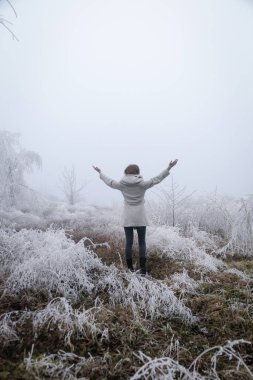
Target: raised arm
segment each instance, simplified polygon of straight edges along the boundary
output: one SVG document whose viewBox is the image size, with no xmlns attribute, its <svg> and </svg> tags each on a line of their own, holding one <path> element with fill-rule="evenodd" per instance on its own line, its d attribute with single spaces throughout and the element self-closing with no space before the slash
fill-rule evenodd
<svg viewBox="0 0 253 380">
<path fill-rule="evenodd" d="M 170 161 L 169 166 L 163 171 L 158 175 L 154 177 L 149 180 L 145 181 L 143 181 L 143 187 L 146 189 L 148 189 L 158 184 L 170 174 L 170 170 L 173 169 L 171 168 L 177 164 L 178 160 L 177 159 L 173 161 Z"/>
<path fill-rule="evenodd" d="M 102 179 L 105 184 L 114 189 L 116 189 L 121 190 L 122 186 L 120 183 L 108 177 L 103 173 L 102 172 L 98 167 L 94 166 L 93 165 L 94 170 L 95 170 L 99 173 L 100 177 L 100 179 Z"/>
</svg>

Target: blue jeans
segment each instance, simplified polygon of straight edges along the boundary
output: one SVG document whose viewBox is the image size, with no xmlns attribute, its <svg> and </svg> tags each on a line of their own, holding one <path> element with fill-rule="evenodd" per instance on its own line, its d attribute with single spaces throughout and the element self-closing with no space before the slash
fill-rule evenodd
<svg viewBox="0 0 253 380">
<path fill-rule="evenodd" d="M 139 247 L 139 254 L 140 258 L 145 258 L 146 254 L 146 243 L 145 239 L 146 233 L 146 226 L 142 226 L 138 227 L 124 227 L 126 239 L 126 243 L 125 250 L 126 259 L 131 259 L 132 257 L 132 250 L 134 234 L 133 231 L 135 229 L 137 230 Z"/>
</svg>

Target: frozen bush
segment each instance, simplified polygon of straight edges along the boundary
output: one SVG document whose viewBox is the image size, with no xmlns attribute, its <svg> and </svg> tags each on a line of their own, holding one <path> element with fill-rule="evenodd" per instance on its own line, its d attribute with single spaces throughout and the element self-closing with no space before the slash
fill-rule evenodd
<svg viewBox="0 0 253 380">
<path fill-rule="evenodd" d="M 127 272 L 121 272 L 116 268 L 111 266 L 111 270 L 100 277 L 97 286 L 98 290 L 106 291 L 109 297 L 110 302 L 112 306 L 122 305 L 131 311 L 136 318 L 140 317 L 155 319 L 161 317 L 171 317 L 175 316 L 179 317 L 187 322 L 192 322 L 194 319 L 189 308 L 188 308 L 180 301 L 176 297 L 173 292 L 164 282 L 141 276 L 135 273 Z"/>
<path fill-rule="evenodd" d="M 149 228 L 147 236 L 147 240 L 149 249 L 156 251 L 157 254 L 165 257 L 169 257 L 175 260 L 189 262 L 202 268 L 205 270 L 209 270 L 216 271 L 220 268 L 225 267 L 221 260 L 219 260 L 212 256 L 208 254 L 201 248 L 196 245 L 195 241 L 191 238 L 187 238 L 180 236 L 180 230 L 176 227 L 161 226 L 157 227 L 153 226 Z"/>
<path fill-rule="evenodd" d="M 82 368 L 86 366 L 94 361 L 92 357 L 87 358 L 79 356 L 73 353 L 60 350 L 57 354 L 43 355 L 38 358 L 34 359 L 32 358 L 33 352 L 33 346 L 29 356 L 25 360 L 26 369 L 29 373 L 37 378 L 42 378 L 46 377 L 52 379 L 71 380 L 75 380 L 81 377 L 77 377 L 82 369 Z M 82 377 L 81 380 L 86 380 L 86 378 Z"/>
<path fill-rule="evenodd" d="M 170 288 L 163 282 L 143 277 L 137 274 L 119 270 L 113 265 L 109 267 L 103 264 L 93 251 L 84 247 L 83 242 L 85 238 L 76 245 L 72 240 L 67 238 L 62 230 L 36 231 L 22 230 L 18 232 L 9 231 L 4 234 L 5 250 L 10 252 L 8 256 L 3 253 L 2 257 L 3 263 L 9 271 L 9 276 L 6 280 L 5 287 L 10 293 L 19 296 L 25 291 L 37 294 L 43 292 L 50 300 L 56 297 L 63 297 L 72 302 L 79 302 L 85 295 L 89 295 L 95 299 L 102 292 L 107 294 L 109 304 L 113 306 L 122 305 L 130 309 L 135 317 L 140 316 L 153 318 L 177 316 L 189 322 L 193 320 L 190 310 L 184 306 L 182 302 L 177 299 Z M 56 308 L 51 305 L 50 310 Z"/>
<path fill-rule="evenodd" d="M 92 277 L 96 272 L 103 268 L 101 261 L 93 252 L 84 248 L 82 240 L 77 245 L 70 239 L 66 238 L 64 231 L 57 231 L 49 230 L 45 232 L 33 231 L 25 231 L 18 232 L 12 236 L 14 241 L 16 236 L 18 243 L 24 236 L 25 242 L 23 249 L 19 252 L 15 251 L 16 257 L 16 264 L 12 263 L 12 272 L 6 282 L 6 287 L 11 293 L 19 294 L 22 290 L 27 289 L 33 292 L 47 292 L 49 299 L 54 297 L 55 293 L 74 300 L 79 299 L 81 295 L 90 293 L 94 287 L 92 281 Z M 21 254 L 24 250 L 26 258 Z M 18 261 L 21 263 L 17 266 Z"/>
<path fill-rule="evenodd" d="M 233 221 L 232 226 L 230 237 L 228 243 L 222 248 L 217 252 L 221 254 L 226 254 L 227 252 L 231 255 L 249 256 L 253 256 L 253 208 L 251 203 L 251 199 L 249 200 L 241 200 L 241 205 L 236 216 Z"/>
<path fill-rule="evenodd" d="M 191 223 L 190 222 L 184 232 L 184 236 L 190 238 L 195 242 L 197 246 L 206 250 L 214 252 L 218 249 L 218 244 L 221 244 L 222 240 L 219 236 L 215 235 L 211 235 L 211 234 L 198 228 Z"/>
<path fill-rule="evenodd" d="M 59 335 L 64 338 L 65 344 L 72 348 L 73 348 L 72 340 L 79 339 L 90 338 L 94 340 L 99 336 L 103 339 L 108 339 L 108 330 L 101 327 L 96 321 L 95 315 L 101 310 L 95 307 L 87 310 L 83 309 L 82 311 L 73 309 L 69 302 L 65 298 L 61 297 L 52 300 L 44 309 L 37 312 L 36 313 L 33 320 L 33 326 L 36 336 L 44 328 L 49 331 L 53 330 L 58 331 Z"/>
<path fill-rule="evenodd" d="M 20 264 L 28 259 L 33 256 L 34 252 L 32 242 L 38 238 L 38 232 L 36 231 L 23 230 L 17 233 L 15 230 L 10 229 L 6 229 L 0 228 L 0 270 L 3 278 L 11 272 Z"/>
<path fill-rule="evenodd" d="M 184 268 L 182 273 L 174 273 L 170 278 L 170 282 L 172 283 L 171 288 L 174 290 L 181 290 L 181 292 L 188 293 L 196 293 L 197 288 L 199 287 L 199 283 L 189 276 L 187 271 Z"/>
<path fill-rule="evenodd" d="M 229 197 L 221 195 L 216 192 L 199 197 L 196 201 L 195 207 L 196 207 L 195 213 L 195 217 L 197 217 L 197 225 L 195 221 L 195 223 L 200 229 L 212 234 L 213 235 L 219 235 L 223 237 L 223 238 L 227 238 L 231 229 L 231 225 L 233 216 L 233 211 L 235 207 L 235 200 Z"/>
</svg>

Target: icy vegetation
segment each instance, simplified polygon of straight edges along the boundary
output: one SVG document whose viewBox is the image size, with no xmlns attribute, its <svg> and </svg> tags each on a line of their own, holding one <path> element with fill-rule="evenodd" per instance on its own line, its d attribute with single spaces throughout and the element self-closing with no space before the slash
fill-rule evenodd
<svg viewBox="0 0 253 380">
<path fill-rule="evenodd" d="M 0 179 L 1 177 L 0 186 L 0 203 L 1 209 L 9 210 L 10 208 L 19 209 L 20 206 L 24 208 L 27 204 L 31 204 L 29 197 L 33 191 L 26 186 L 24 177 L 25 173 L 33 170 L 34 166 L 41 167 L 41 158 L 37 153 L 23 149 L 20 144 L 18 134 L 14 134 L 7 131 L 0 131 Z"/>
<path fill-rule="evenodd" d="M 161 226 L 153 227 L 153 226 L 149 229 L 148 240 L 150 249 L 156 250 L 158 254 L 164 256 L 193 263 L 202 267 L 206 269 L 215 270 L 218 268 L 223 266 L 222 262 L 214 257 L 206 253 L 205 249 L 203 249 L 203 245 L 205 248 L 205 243 L 206 242 L 202 241 L 202 248 L 197 245 L 193 238 L 184 237 L 180 235 L 180 231 L 178 227 Z M 209 244 L 209 237 L 207 237 L 207 244 Z"/>
<path fill-rule="evenodd" d="M 67 231 L 61 228 L 50 227 L 44 230 L 23 228 L 19 230 L 5 226 L 0 229 L 0 252 L 2 300 L 8 305 L 23 299 L 34 304 L 36 299 L 41 300 L 39 305 L 20 311 L 16 310 L 7 311 L 0 316 L 0 340 L 4 351 L 17 342 L 22 347 L 24 340 L 23 331 L 28 328 L 30 337 L 29 341 L 34 343 L 30 354 L 23 363 L 25 371 L 36 378 L 45 376 L 69 379 L 88 378 L 92 367 L 101 368 L 108 364 L 103 356 L 91 355 L 88 350 L 84 356 L 79 354 L 79 346 L 84 344 L 110 347 L 115 337 L 113 322 L 120 310 L 128 316 L 131 325 L 130 329 L 148 337 L 152 330 L 144 324 L 164 321 L 163 331 L 171 331 L 170 323 L 177 321 L 189 326 L 198 326 L 199 318 L 187 304 L 189 297 L 201 296 L 201 286 L 212 286 L 212 281 L 209 277 L 216 275 L 233 276 L 247 285 L 250 293 L 251 276 L 235 268 L 229 268 L 222 259 L 218 259 L 209 251 L 211 235 L 200 232 L 200 238 L 195 240 L 198 233 L 194 228 L 194 236 L 183 236 L 178 227 L 160 226 L 150 226 L 147 240 L 150 256 L 182 265 L 182 270 L 162 279 L 140 275 L 138 271 L 132 273 L 125 269 L 124 263 L 106 265 L 98 255 L 96 250 L 101 250 L 106 254 L 111 251 L 112 240 L 95 243 L 92 223 L 88 231 L 93 231 L 92 237 L 83 236 L 77 243 L 72 239 L 73 229 Z M 143 362 L 138 371 L 130 376 L 133 380 L 141 379 L 167 379 L 175 379 L 179 378 L 192 380 L 219 379 L 216 362 L 222 355 L 236 359 L 235 370 L 242 367 L 245 378 L 252 378 L 252 371 L 241 356 L 233 347 L 241 343 L 249 343 L 241 340 L 204 350 L 193 362 L 192 366 L 188 367 L 176 359 L 179 343 L 167 350 L 172 356 L 163 356 L 153 359 L 142 351 L 135 353 L 136 361 Z M 116 223 L 110 225 L 103 214 L 102 225 L 94 224 L 95 234 L 98 238 L 106 234 L 122 243 L 123 236 Z M 36 349 L 42 338 L 52 339 L 52 335 L 66 351 L 56 351 L 38 356 Z M 197 364 L 209 351 L 214 351 L 208 371 L 198 371 Z M 247 305 L 234 302 L 228 307 L 236 314 L 239 309 L 248 314 L 252 312 Z M 127 359 L 122 358 L 115 364 L 118 371 Z M 210 334 L 206 327 L 199 328 L 201 334 Z M 95 217 L 90 212 L 91 223 Z M 113 217 L 117 220 L 117 212 Z"/>
<path fill-rule="evenodd" d="M 124 254 L 124 231 L 121 225 L 121 207 L 99 207 L 80 202 L 80 193 L 74 169 L 64 174 L 66 202 L 47 199 L 26 186 L 24 174 L 42 162 L 36 153 L 23 150 L 16 135 L 2 130 L 0 137 L 0 332 L 1 360 L 0 377 L 19 379 L 21 370 L 25 378 L 86 379 L 97 379 L 101 378 L 185 380 L 252 379 L 253 355 L 251 343 L 253 339 L 253 277 L 253 196 L 238 200 L 215 193 L 199 197 L 188 195 L 172 182 L 171 188 L 160 190 L 159 198 L 148 200 L 147 207 L 151 223 L 147 230 L 147 276 L 141 276 L 138 265 L 138 245 L 134 245 L 134 273 L 126 269 Z"/>
<path fill-rule="evenodd" d="M 177 315 L 190 322 L 192 318 L 191 312 L 176 298 L 171 290 L 162 281 L 154 281 L 136 274 L 125 271 L 121 271 L 113 265 L 109 267 L 103 264 L 94 252 L 84 247 L 82 239 L 78 244 L 66 237 L 63 230 L 49 230 L 44 232 L 33 230 L 22 230 L 18 232 L 9 231 L 2 235 L 1 261 L 4 265 L 5 271 L 10 274 L 5 278 L 5 291 L 18 297 L 25 291 L 32 293 L 45 293 L 49 300 L 57 297 L 64 297 L 55 302 L 48 305 L 47 309 L 42 312 L 41 316 L 47 314 L 52 320 L 51 312 L 57 320 L 58 309 L 64 308 L 64 314 L 71 313 L 71 307 L 67 301 L 78 302 L 85 296 L 91 296 L 97 298 L 101 292 L 106 293 L 109 305 L 115 307 L 120 304 L 131 310 L 136 317 L 140 315 L 146 317 L 157 318 L 161 316 L 167 316 Z M 5 254 L 6 250 L 12 253 L 7 259 Z"/>
<path fill-rule="evenodd" d="M 230 360 L 235 358 L 235 370 L 244 367 L 246 371 L 245 377 L 252 380 L 253 376 L 253 373 L 245 363 L 235 349 L 234 346 L 241 344 L 251 344 L 250 342 L 243 340 L 228 342 L 223 346 L 218 346 L 212 347 L 206 350 L 199 355 L 187 369 L 185 367 L 169 357 L 165 357 L 153 359 L 140 352 L 137 356 L 144 364 L 130 380 L 153 379 L 162 379 L 171 380 L 178 379 L 191 380 L 220 379 L 220 378 L 217 372 L 218 357 L 225 356 Z M 204 376 L 197 372 L 198 362 L 203 356 L 212 351 L 215 351 L 211 358 L 211 366 L 208 375 Z"/>
<path fill-rule="evenodd" d="M 55 354 L 48 355 L 44 355 L 39 359 L 32 359 L 32 350 L 29 357 L 25 359 L 26 366 L 27 372 L 34 376 L 38 377 L 42 375 L 47 377 L 51 379 L 57 379 L 74 380 L 80 378 L 78 375 L 83 367 L 94 363 L 92 356 L 87 359 L 70 352 L 65 352 L 62 350 Z M 82 380 L 84 380 L 87 378 L 81 377 Z"/>
<path fill-rule="evenodd" d="M 20 340 L 16 332 L 15 326 L 15 322 L 12 320 L 12 316 L 16 314 L 15 312 L 12 312 L 8 313 L 1 315 L 0 320 L 0 340 L 1 344 L 5 344 L 7 342 Z"/>
<path fill-rule="evenodd" d="M 71 348 L 75 348 L 72 342 L 72 337 L 78 339 L 89 336 L 94 339 L 99 335 L 101 340 L 106 339 L 108 340 L 108 329 L 100 328 L 98 323 L 96 323 L 95 315 L 101 310 L 98 306 L 87 310 L 74 310 L 69 302 L 64 297 L 60 297 L 52 300 L 43 310 L 36 312 L 33 321 L 33 327 L 36 337 L 43 328 L 57 330 L 59 335 L 64 338 L 65 345 Z"/>
<path fill-rule="evenodd" d="M 131 378 L 131 380 L 154 380 L 158 379 L 169 380 L 179 379 L 186 380 L 204 380 L 211 379 L 216 380 L 220 379 L 217 372 L 217 367 L 218 361 L 221 356 L 225 356 L 228 360 L 235 359 L 235 369 L 242 367 L 245 369 L 245 379 L 253 379 L 253 374 L 237 352 L 234 346 L 251 343 L 240 339 L 239 341 L 228 342 L 223 346 L 213 347 L 205 351 L 195 359 L 188 369 L 169 357 L 165 357 L 152 359 L 141 352 L 135 355 L 141 363 L 145 363 Z M 96 360 L 91 356 L 87 359 L 69 352 L 60 351 L 57 354 L 45 355 L 38 359 L 32 359 L 33 352 L 31 351 L 30 355 L 25 359 L 26 367 L 29 373 L 36 375 L 43 375 L 52 378 L 61 378 L 71 380 L 77 379 L 81 369 L 96 364 Z M 211 358 L 211 364 L 209 374 L 204 376 L 197 372 L 197 364 L 201 357 L 214 350 L 214 352 Z"/>
</svg>

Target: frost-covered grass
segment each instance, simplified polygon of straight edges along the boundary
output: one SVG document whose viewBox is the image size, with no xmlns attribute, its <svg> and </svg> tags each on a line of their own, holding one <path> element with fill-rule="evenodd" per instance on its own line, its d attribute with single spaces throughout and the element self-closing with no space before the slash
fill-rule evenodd
<svg viewBox="0 0 253 380">
<path fill-rule="evenodd" d="M 244 379 L 253 379 L 253 373 L 245 363 L 240 355 L 234 347 L 240 344 L 251 344 L 250 342 L 243 340 L 236 341 L 228 342 L 223 346 L 215 346 L 205 350 L 196 358 L 194 360 L 188 368 L 182 365 L 175 360 L 169 357 L 164 357 L 152 359 L 141 352 L 137 356 L 141 362 L 145 363 L 131 378 L 131 380 L 153 380 L 157 379 L 172 380 L 176 379 L 189 380 L 203 380 L 207 379 L 218 380 L 220 379 L 217 369 L 217 365 L 220 357 L 225 356 L 230 361 L 234 359 L 235 363 L 234 366 L 234 370 L 228 370 L 227 376 L 232 376 L 236 374 L 240 376 Z M 198 371 L 198 363 L 203 356 L 214 351 L 210 360 L 210 368 L 205 375 L 201 375 Z"/>
<path fill-rule="evenodd" d="M 85 294 L 91 292 L 94 287 L 93 280 L 95 270 L 100 270 L 103 266 L 101 262 L 93 252 L 84 249 L 82 242 L 76 244 L 69 239 L 67 239 L 63 230 L 56 231 L 50 230 L 45 232 L 32 230 L 22 230 L 16 233 L 8 232 L 8 240 L 11 246 L 16 247 L 13 259 L 9 261 L 9 265 L 8 269 L 10 273 L 5 284 L 7 290 L 11 293 L 17 295 L 26 290 L 33 292 L 43 292 L 47 294 L 49 299 L 59 295 L 76 300 L 80 298 L 81 294 Z M 7 262 L 4 266 L 8 266 Z"/>
<path fill-rule="evenodd" d="M 198 197 L 184 196 L 184 191 L 172 183 L 171 190 L 165 189 L 157 202 L 150 199 L 147 205 L 151 223 L 147 231 L 147 277 L 139 274 L 137 245 L 134 246 L 134 274 L 126 270 L 124 258 L 124 233 L 120 223 L 121 209 L 117 207 L 96 207 L 80 202 L 73 205 L 45 197 L 26 186 L 24 173 L 41 164 L 40 157 L 35 153 L 22 149 L 16 135 L 3 131 L 0 135 L 0 367 L 0 378 L 18 380 L 45 379 L 106 379 L 229 380 L 253 378 L 253 352 L 251 343 L 253 339 L 253 197 L 238 199 L 218 195 L 217 192 Z"/>
<path fill-rule="evenodd" d="M 32 350 L 27 358 L 25 358 L 25 363 L 27 372 L 35 377 L 45 376 L 48 378 L 53 379 L 75 380 L 80 372 L 82 368 L 93 362 L 93 358 L 91 357 L 88 358 L 82 357 L 70 352 L 66 352 L 62 350 L 55 354 L 43 355 L 39 358 L 35 359 L 32 358 L 33 350 L 32 346 Z M 82 380 L 84 380 L 87 378 L 82 377 Z"/>
<path fill-rule="evenodd" d="M 220 379 L 217 369 L 219 359 L 224 358 L 233 362 L 234 368 L 227 371 L 227 376 L 233 378 L 238 375 L 243 379 L 253 379 L 253 373 L 243 360 L 235 346 L 249 344 L 251 343 L 242 339 L 237 341 L 228 342 L 223 346 L 215 346 L 205 350 L 194 360 L 188 368 L 181 364 L 176 360 L 169 357 L 162 357 L 153 359 L 141 352 L 134 354 L 139 361 L 143 364 L 133 376 L 131 376 L 131 380 L 174 380 L 178 379 L 185 380 L 205 380 L 209 379 L 216 380 Z M 37 359 L 33 359 L 33 346 L 30 354 L 25 360 L 26 368 L 28 372 L 36 376 L 47 376 L 51 378 L 57 378 L 72 380 L 79 378 L 86 379 L 78 376 L 82 371 L 88 367 L 96 364 L 96 360 L 91 356 L 87 358 L 76 355 L 62 350 L 55 354 L 48 355 L 44 355 Z M 202 357 L 212 352 L 210 360 L 210 367 L 205 375 L 200 374 L 197 369 L 198 363 Z"/>
<path fill-rule="evenodd" d="M 15 324 L 12 319 L 11 317 L 13 313 L 14 312 L 9 312 L 11 313 L 6 313 L 1 315 L 0 320 L 0 340 L 1 344 L 4 344 L 12 341 L 16 341 L 20 339 L 19 338 L 16 331 Z"/>
<path fill-rule="evenodd" d="M 160 226 L 149 226 L 147 237 L 149 274 L 145 276 L 126 270 L 124 258 L 124 238 L 122 228 L 118 226 L 116 213 L 110 220 L 104 213 L 97 222 L 91 215 L 89 228 L 78 226 L 78 230 L 68 227 L 67 231 L 52 226 L 46 230 L 0 228 L 1 299 L 0 314 L 1 363 L 12 379 L 18 379 L 21 372 L 24 379 L 37 378 L 73 379 L 80 378 L 97 379 L 101 378 L 144 379 L 179 379 L 199 380 L 204 379 L 235 379 L 234 374 L 249 376 L 252 371 L 252 346 L 240 344 L 234 354 L 241 358 L 239 369 L 234 361 L 223 360 L 222 355 L 229 351 L 220 351 L 227 341 L 253 340 L 252 295 L 252 277 L 249 270 L 246 274 L 241 264 L 237 266 L 217 258 L 215 253 L 218 243 L 215 237 L 211 245 L 211 235 L 194 229 L 186 237 L 178 227 Z M 15 373 L 14 366 L 18 361 L 19 373 Z M 214 367 L 213 356 L 219 363 Z M 215 355 L 210 349 L 217 346 Z M 197 357 L 197 365 L 190 367 Z M 134 246 L 135 265 L 137 252 Z M 172 338 L 176 342 L 172 348 Z"/>
<path fill-rule="evenodd" d="M 156 250 L 157 254 L 162 256 L 187 262 L 193 263 L 198 266 L 207 270 L 217 270 L 220 268 L 224 267 L 224 263 L 213 256 L 209 254 L 205 251 L 205 246 L 203 241 L 202 247 L 199 247 L 195 240 L 192 238 L 185 237 L 180 235 L 179 229 L 175 227 L 161 226 L 155 227 L 151 226 L 149 230 L 148 235 L 148 244 L 151 249 Z M 208 238 L 207 243 L 209 245 L 209 236 Z"/>
<path fill-rule="evenodd" d="M 93 251 L 84 247 L 83 240 L 76 243 L 65 235 L 63 230 L 55 231 L 51 229 L 47 231 L 22 230 L 16 233 L 9 230 L 4 236 L 3 242 L 2 261 L 6 270 L 9 274 L 5 282 L 5 289 L 9 294 L 19 297 L 25 292 L 45 294 L 49 300 L 59 296 L 76 303 L 81 301 L 85 297 L 89 296 L 95 299 L 102 293 L 111 307 L 122 305 L 130 309 L 134 316 L 143 316 L 152 318 L 165 317 L 176 315 L 190 322 L 192 318 L 190 310 L 182 304 L 167 285 L 161 281 L 154 281 L 136 274 L 123 271 L 113 265 L 109 267 L 103 264 Z M 13 255 L 6 257 L 5 253 L 8 244 L 13 251 Z M 19 248 L 25 241 L 25 247 Z"/>
<path fill-rule="evenodd" d="M 46 331 L 53 329 L 58 332 L 59 337 L 63 337 L 66 345 L 71 348 L 74 348 L 73 341 L 77 339 L 81 339 L 90 337 L 92 340 L 97 339 L 98 335 L 101 340 L 106 339 L 108 340 L 108 329 L 101 327 L 99 323 L 96 323 L 96 314 L 100 312 L 100 307 L 94 307 L 87 310 L 75 310 L 65 298 L 61 297 L 52 300 L 44 309 L 40 310 L 34 314 L 33 323 L 33 329 L 35 333 L 35 338 L 44 328 Z"/>
</svg>

